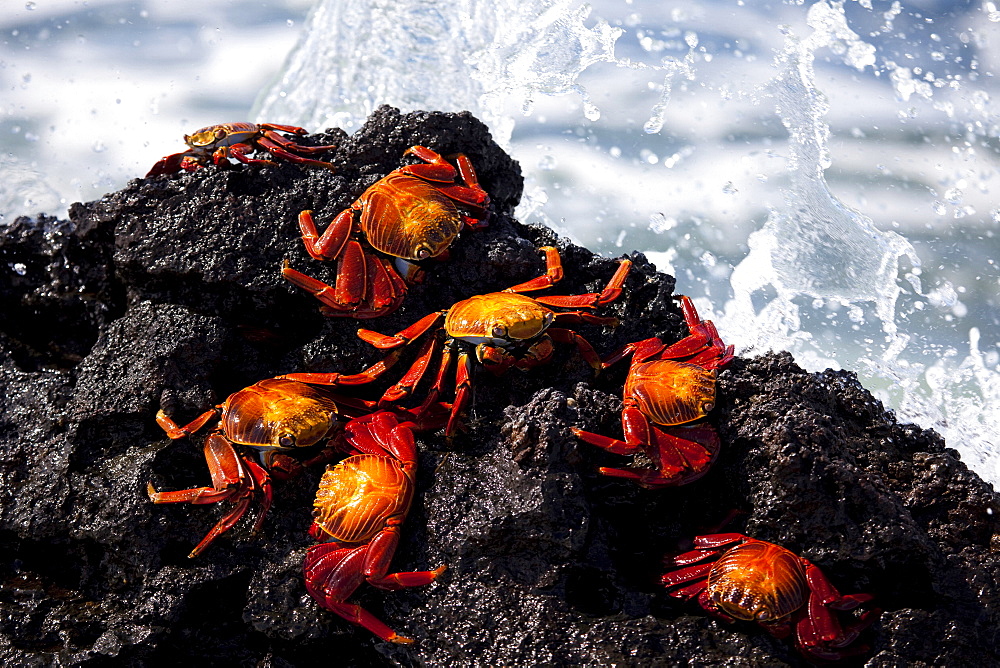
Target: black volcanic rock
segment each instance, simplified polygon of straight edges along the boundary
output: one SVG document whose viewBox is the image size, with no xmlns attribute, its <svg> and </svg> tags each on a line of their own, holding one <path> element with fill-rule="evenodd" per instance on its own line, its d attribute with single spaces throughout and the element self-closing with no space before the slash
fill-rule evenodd
<svg viewBox="0 0 1000 668">
<path fill-rule="evenodd" d="M 194 560 L 185 556 L 221 514 L 222 507 L 149 503 L 145 488 L 180 489 L 209 483 L 199 438 L 170 442 L 153 419 L 159 408 L 184 421 L 260 379 L 296 371 L 355 372 L 379 359 L 379 353 L 356 337 L 357 321 L 321 317 L 314 299 L 281 279 L 281 261 L 330 282 L 335 267 L 309 259 L 298 236 L 296 215 L 310 207 L 322 225 L 400 162 L 410 144 L 469 155 L 493 201 L 490 227 L 461 235 L 446 262 L 434 263 L 397 313 L 362 324 L 389 334 L 466 296 L 502 289 L 544 271 L 539 245 L 558 245 L 567 273 L 556 295 L 600 290 L 618 265 L 539 228 L 522 225 L 511 217 L 522 187 L 519 169 L 470 114 L 400 113 L 384 106 L 352 137 L 333 130 L 308 139 L 340 146 L 328 155 L 338 172 L 292 166 L 216 168 L 132 181 L 124 190 L 71 208 L 69 221 L 21 218 L 0 230 L 0 604 L 0 662 L 10 666 L 180 664 L 288 666 L 331 665 L 804 665 L 795 648 L 749 624 L 725 624 L 665 595 L 658 584 L 664 555 L 689 549 L 691 536 L 714 530 L 734 509 L 740 514 L 726 528 L 785 545 L 818 564 L 843 593 L 871 591 L 885 612 L 862 639 L 872 651 L 857 664 L 951 666 L 1000 664 L 1000 498 L 933 432 L 898 423 L 848 372 L 805 373 L 785 353 L 735 361 L 720 375 L 717 407 L 711 416 L 724 450 L 709 475 L 683 488 L 651 491 L 597 474 L 598 465 L 621 465 L 624 459 L 575 440 L 569 427 L 618 434 L 625 364 L 596 377 L 574 350 L 560 346 L 552 364 L 499 378 L 477 371 L 467 431 L 449 442 L 439 434 L 421 434 L 417 497 L 393 563 L 396 571 L 450 566 L 440 580 L 426 587 L 388 593 L 365 585 L 351 598 L 417 641 L 410 647 L 389 645 L 318 607 L 305 592 L 300 570 L 319 470 L 275 485 L 275 504 L 257 537 L 244 521 Z M 603 310 L 623 320 L 615 330 L 581 325 L 579 331 L 602 352 L 657 333 L 673 341 L 687 333 L 672 295 L 675 281 L 633 253 L 634 266 L 621 299 Z"/>
</svg>

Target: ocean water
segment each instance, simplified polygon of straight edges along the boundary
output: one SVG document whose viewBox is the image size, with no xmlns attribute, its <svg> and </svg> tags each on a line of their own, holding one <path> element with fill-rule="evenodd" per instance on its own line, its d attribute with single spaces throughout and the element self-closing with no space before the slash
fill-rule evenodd
<svg viewBox="0 0 1000 668">
<path fill-rule="evenodd" d="M 938 430 L 987 481 L 1000 482 L 1000 347 L 998 229 L 1000 3 L 929 0 L 652 1 L 479 0 L 335 0 L 267 2 L 156 0 L 141 2 L 39 0 L 7 6 L 0 17 L 0 210 L 4 218 L 41 212 L 61 215 L 71 201 L 94 199 L 145 173 L 160 156 L 181 149 L 181 135 L 203 125 L 232 120 L 258 120 L 352 130 L 380 103 L 411 109 L 470 110 L 485 121 L 526 172 L 527 188 L 518 217 L 542 223 L 607 256 L 638 249 L 678 278 L 678 291 L 689 294 L 743 355 L 785 348 L 807 369 L 849 368 L 902 419 Z"/>
</svg>

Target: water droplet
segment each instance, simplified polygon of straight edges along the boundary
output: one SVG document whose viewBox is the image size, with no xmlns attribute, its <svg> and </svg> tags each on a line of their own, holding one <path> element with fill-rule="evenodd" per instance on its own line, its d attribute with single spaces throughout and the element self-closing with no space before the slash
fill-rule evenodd
<svg viewBox="0 0 1000 668">
<path fill-rule="evenodd" d="M 14 272 L 21 276 L 25 275 L 27 269 L 25 264 L 17 262 L 19 263 L 12 263 L 10 266 Z"/>
<path fill-rule="evenodd" d="M 35 10 L 36 6 L 37 6 L 35 2 L 30 1 L 25 3 L 25 9 L 29 11 Z"/>
<path fill-rule="evenodd" d="M 538 161 L 537 165 L 540 170 L 550 171 L 556 168 L 557 164 L 557 160 L 553 156 L 549 155 L 545 155 Z"/>
<path fill-rule="evenodd" d="M 652 214 L 649 219 L 649 226 L 652 231 L 656 233 L 663 233 L 675 227 L 678 221 L 674 218 L 668 217 L 664 214 L 660 212 Z"/>
<path fill-rule="evenodd" d="M 643 127 L 644 131 L 648 134 L 653 134 L 657 133 L 661 130 L 663 126 L 663 122 L 662 118 L 658 118 L 654 117 L 647 120 Z"/>
<path fill-rule="evenodd" d="M 731 194 L 729 195 L 735 194 L 739 192 L 731 181 L 725 184 L 722 190 L 726 194 Z"/>
<path fill-rule="evenodd" d="M 96 140 L 92 146 L 92 151 L 96 153 L 103 153 L 106 149 L 106 145 L 100 140 Z"/>
</svg>

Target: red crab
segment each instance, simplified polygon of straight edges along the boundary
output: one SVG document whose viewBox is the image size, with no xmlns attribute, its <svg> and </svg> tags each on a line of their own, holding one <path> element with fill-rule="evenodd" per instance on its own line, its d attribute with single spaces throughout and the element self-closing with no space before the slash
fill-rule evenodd
<svg viewBox="0 0 1000 668">
<path fill-rule="evenodd" d="M 844 624 L 838 619 L 837 611 L 849 611 L 873 599 L 869 593 L 841 595 L 816 565 L 783 547 L 736 533 L 700 535 L 694 538 L 696 549 L 668 559 L 668 565 L 679 568 L 661 577 L 671 596 L 689 600 L 695 597 L 701 607 L 712 615 L 728 622 L 737 620 L 754 621 L 777 638 L 786 638 L 794 629 L 796 645 L 806 658 L 815 661 L 833 661 L 867 652 L 867 646 L 852 646 L 859 634 L 876 620 L 881 611 L 872 609 Z"/>
<path fill-rule="evenodd" d="M 205 440 L 204 453 L 212 481 L 212 486 L 158 493 L 150 483 L 146 489 L 153 503 L 177 503 L 208 504 L 228 500 L 234 505 L 188 555 L 193 558 L 217 537 L 229 529 L 244 516 L 254 501 L 259 501 L 260 509 L 253 531 L 259 530 L 273 499 L 269 472 L 250 457 L 236 451 L 232 445 L 239 444 L 258 450 L 263 466 L 291 474 L 301 465 L 280 453 L 299 447 L 309 447 L 330 439 L 338 429 L 338 417 L 344 408 L 349 413 L 366 410 L 365 402 L 332 395 L 290 377 L 279 377 L 260 381 L 231 395 L 221 404 L 205 412 L 183 427 L 179 426 L 161 410 L 155 418 L 171 440 L 194 434 L 217 415 L 220 419 L 215 429 Z M 348 376 L 333 374 L 290 374 L 313 383 L 329 385 L 366 383 L 375 378 L 385 365 L 381 363 L 359 374 Z M 313 460 L 322 461 L 327 454 L 322 453 Z"/>
<path fill-rule="evenodd" d="M 349 208 L 340 213 L 320 236 L 310 210 L 299 215 L 299 226 L 307 252 L 317 261 L 337 260 L 337 278 L 333 286 L 306 275 L 285 264 L 283 274 L 291 282 L 315 295 L 323 303 L 321 309 L 326 315 L 359 318 L 369 318 L 387 314 L 399 307 L 407 290 L 407 283 L 418 281 L 422 273 L 415 262 L 441 257 L 464 227 L 477 228 L 487 225 L 489 197 L 480 186 L 471 162 L 462 153 L 454 156 L 457 170 L 435 151 L 422 146 L 414 146 L 405 151 L 428 163 L 404 166 L 392 172 L 367 189 Z M 465 186 L 455 181 L 460 176 Z"/>
<path fill-rule="evenodd" d="M 410 394 L 434 359 L 438 359 L 438 375 L 425 402 L 436 402 L 442 393 L 453 356 L 458 358 L 454 382 L 455 394 L 446 430 L 448 436 L 453 435 L 464 407 L 471 395 L 471 370 L 470 347 L 481 363 L 498 376 L 513 366 L 523 371 L 548 362 L 553 353 L 553 342 L 573 343 L 585 359 L 596 369 L 600 368 L 601 360 L 590 344 L 582 337 L 569 329 L 550 325 L 584 323 L 615 326 L 619 321 L 612 317 L 601 317 L 579 310 L 559 312 L 551 308 L 593 309 L 618 299 L 631 266 L 630 260 L 622 260 L 618 269 L 602 292 L 568 296 L 541 296 L 533 298 L 519 293 L 547 288 L 561 279 L 563 274 L 558 251 L 552 247 L 545 247 L 547 274 L 498 292 L 475 296 L 461 301 L 448 309 L 430 314 L 392 337 L 360 328 L 357 335 L 378 348 L 391 349 L 403 346 L 434 329 L 435 335 L 427 339 L 416 360 L 398 383 L 385 392 L 381 400 L 382 405 L 393 405 Z"/>
<path fill-rule="evenodd" d="M 234 122 L 209 126 L 200 129 L 189 135 L 185 135 L 184 140 L 189 148 L 182 152 L 162 157 L 147 174 L 146 178 L 158 175 L 175 173 L 181 170 L 194 171 L 212 162 L 218 166 L 230 157 L 246 164 L 274 164 L 268 160 L 249 157 L 255 151 L 265 151 L 276 157 L 293 163 L 310 165 L 334 169 L 330 163 L 315 160 L 302 156 L 319 154 L 337 148 L 333 146 L 305 146 L 285 137 L 281 133 L 300 136 L 308 133 L 301 127 L 264 123 Z"/>
<path fill-rule="evenodd" d="M 308 548 L 303 565 L 306 590 L 321 606 L 370 631 L 386 641 L 402 644 L 413 643 L 412 639 L 398 634 L 359 605 L 344 602 L 365 581 L 378 588 L 392 590 L 429 584 L 447 568 L 443 565 L 429 571 L 389 573 L 389 567 L 400 538 L 401 526 L 410 507 L 414 492 L 417 457 L 413 431 L 431 426 L 411 420 L 412 414 L 381 410 L 346 422 L 343 438 L 351 454 L 334 466 L 328 467 L 321 480 L 314 505 L 314 521 L 309 535 L 324 543 Z"/>
<path fill-rule="evenodd" d="M 602 364 L 606 367 L 631 354 L 632 360 L 624 387 L 624 407 L 622 421 L 625 441 L 574 428 L 573 432 L 581 439 L 615 454 L 630 455 L 645 453 L 657 468 L 632 467 L 618 468 L 601 467 L 600 471 L 605 475 L 630 479 L 647 488 L 684 485 L 703 476 L 717 457 L 721 445 L 714 427 L 705 424 L 683 427 L 677 426 L 703 418 L 714 406 L 717 369 L 726 365 L 733 358 L 733 346 L 726 346 L 721 340 L 713 323 L 701 320 L 689 298 L 683 295 L 680 300 L 690 335 L 669 347 L 656 337 L 629 344 L 605 358 Z"/>
</svg>

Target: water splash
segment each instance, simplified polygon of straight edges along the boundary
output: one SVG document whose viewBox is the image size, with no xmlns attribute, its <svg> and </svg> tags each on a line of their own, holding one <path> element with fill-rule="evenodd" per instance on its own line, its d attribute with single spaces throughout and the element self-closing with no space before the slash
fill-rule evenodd
<svg viewBox="0 0 1000 668">
<path fill-rule="evenodd" d="M 749 237 L 750 254 L 732 271 L 733 297 L 720 324 L 723 331 L 753 333 L 737 340 L 745 353 L 788 348 L 806 368 L 839 367 L 838 360 L 852 359 L 864 383 L 901 417 L 937 429 L 985 479 L 1000 483 L 996 416 L 982 408 L 1000 397 L 1000 378 L 996 359 L 990 359 L 979 350 L 979 330 L 970 330 L 969 353 L 963 360 L 955 349 L 930 343 L 925 334 L 907 331 L 904 317 L 923 307 L 922 297 L 944 312 L 962 308 L 953 287 L 945 281 L 923 294 L 920 279 L 920 261 L 912 244 L 899 234 L 880 231 L 869 217 L 845 205 L 831 193 L 823 174 L 832 163 L 828 148 L 827 102 L 816 85 L 813 65 L 817 49 L 826 48 L 843 56 L 844 62 L 860 70 L 875 63 L 874 50 L 847 26 L 842 4 L 819 1 L 810 8 L 807 22 L 813 33 L 800 41 L 788 31 L 785 48 L 776 59 L 777 74 L 766 91 L 789 134 L 788 186 L 782 190 L 783 205 L 772 209 L 764 225 Z M 930 98 L 930 90 L 907 79 L 907 71 L 890 62 L 885 64 L 898 95 L 904 99 L 914 93 Z M 836 340 L 817 338 L 816 332 L 829 323 L 831 310 L 847 309 L 847 318 L 840 318 Z M 881 326 L 881 338 L 865 326 L 870 312 Z M 907 293 L 908 312 L 896 312 L 902 294 Z M 920 360 L 929 354 L 936 360 L 930 364 Z"/>
<path fill-rule="evenodd" d="M 726 310 L 730 321 L 750 324 L 738 330 L 756 332 L 756 339 L 743 342 L 749 352 L 774 347 L 799 347 L 811 337 L 802 328 L 795 297 L 835 301 L 845 305 L 870 301 L 890 340 L 896 335 L 895 306 L 900 290 L 897 280 L 900 258 L 905 256 L 915 268 L 920 262 L 912 245 L 897 233 L 879 231 L 870 218 L 840 202 L 830 191 L 823 174 L 831 162 L 827 145 L 829 129 L 824 119 L 829 106 L 816 85 L 813 65 L 816 49 L 839 44 L 847 63 L 860 70 L 874 63 L 874 48 L 864 43 L 846 24 L 842 6 L 819 2 L 811 7 L 807 21 L 813 32 L 801 42 L 788 32 L 786 46 L 775 62 L 778 73 L 766 91 L 774 99 L 779 117 L 789 133 L 788 186 L 782 190 L 783 206 L 773 208 L 763 228 L 749 237 L 750 255 L 734 269 L 731 280 L 735 297 Z M 777 294 L 759 314 L 753 305 L 754 294 L 770 285 Z"/>
<path fill-rule="evenodd" d="M 32 216 L 40 213 L 58 210 L 62 206 L 59 194 L 49 185 L 45 175 L 33 166 L 26 163 L 7 153 L 0 160 L 0 224 L 9 223 L 19 216 L 23 215 Z"/>
<path fill-rule="evenodd" d="M 316 128 L 339 126 L 352 131 L 379 105 L 388 103 L 403 110 L 430 109 L 449 111 L 469 110 L 488 124 L 499 144 L 508 142 L 516 113 L 529 114 L 537 96 L 575 93 L 582 99 L 587 119 L 598 120 L 601 113 L 577 78 L 585 69 L 598 62 L 615 62 L 614 45 L 622 31 L 601 21 L 588 28 L 589 6 L 570 0 L 535 0 L 513 4 L 475 0 L 441 3 L 434 0 L 324 0 L 314 8 L 300 42 L 289 56 L 280 79 L 260 96 L 253 116 Z"/>
<path fill-rule="evenodd" d="M 887 147 L 900 171 L 879 164 L 874 173 L 891 180 L 887 201 L 909 238 L 919 242 L 923 227 L 989 210 L 989 151 L 1000 128 L 989 94 L 968 84 L 986 72 L 957 37 L 938 51 L 930 42 L 926 55 L 886 44 L 932 24 L 900 2 L 875 10 L 872 3 L 831 0 L 780 3 L 767 12 L 706 0 L 682 11 L 649 6 L 613 22 L 591 20 L 589 7 L 565 0 L 489 3 L 467 0 L 442 5 L 428 0 L 324 0 L 317 5 L 280 79 L 260 96 L 256 117 L 319 128 L 334 125 L 353 130 L 380 103 L 408 109 L 470 110 L 490 125 L 499 143 L 508 144 L 514 129 L 528 128 L 519 147 L 528 186 L 517 216 L 543 222 L 580 242 L 611 253 L 635 245 L 676 275 L 687 291 L 728 283 L 734 295 L 717 321 L 725 337 L 747 353 L 786 348 L 808 369 L 849 367 L 902 418 L 937 428 L 981 474 L 998 482 L 996 425 L 982 408 L 1000 397 L 1000 377 L 990 335 L 971 334 L 967 356 L 945 344 L 963 312 L 960 289 L 935 276 L 935 261 L 924 276 L 912 242 L 866 214 L 879 211 L 860 201 L 855 209 L 834 195 L 826 179 L 833 161 L 829 147 L 831 107 L 816 80 L 817 57 L 858 71 L 858 85 L 890 84 L 899 106 L 884 102 L 857 125 L 905 130 L 922 115 L 933 129 L 920 145 L 870 138 L 864 143 Z M 580 104 L 559 119 L 549 97 L 573 95 Z M 785 156 L 770 138 L 779 120 L 789 137 Z M 935 44 L 951 39 L 937 23 L 923 36 Z M 855 162 L 854 190 L 874 171 Z M 942 170 L 928 154 L 961 156 Z M 734 76 L 709 70 L 714 55 L 718 68 L 742 67 Z M 735 267 L 725 259 L 737 257 L 743 239 L 750 251 Z M 847 125 L 853 139 L 862 141 L 866 130 Z M 740 225 L 766 217 L 753 234 Z M 608 64 L 600 76 L 583 73 L 598 64 Z M 712 303 L 696 298 L 699 309 L 710 315 Z M 756 58 L 777 52 L 770 67 Z M 597 239 L 585 239 L 586 225 L 596 230 Z M 619 39 L 634 29 L 635 45 Z M 697 31 L 681 25 L 694 16 Z M 921 195 L 904 203 L 904 191 Z M 800 29 L 804 4 L 807 28 Z M 971 30 L 969 40 L 986 40 Z"/>
</svg>

